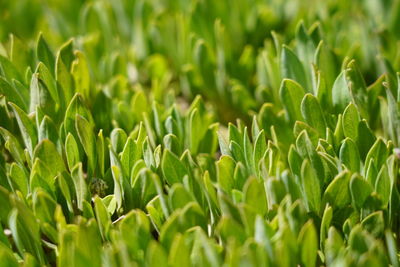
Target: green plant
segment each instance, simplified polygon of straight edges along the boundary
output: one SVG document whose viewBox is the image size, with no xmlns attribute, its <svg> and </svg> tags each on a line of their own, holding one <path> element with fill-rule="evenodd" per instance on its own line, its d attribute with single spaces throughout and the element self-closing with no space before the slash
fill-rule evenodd
<svg viewBox="0 0 400 267">
<path fill-rule="evenodd" d="M 5 266 L 248 266 L 398 266 L 399 223 L 400 97 L 398 34 L 400 1 L 266 1 L 187 1 L 135 0 L 60 1 L 20 0 L 0 3 L 0 81 L 0 263 Z"/>
</svg>

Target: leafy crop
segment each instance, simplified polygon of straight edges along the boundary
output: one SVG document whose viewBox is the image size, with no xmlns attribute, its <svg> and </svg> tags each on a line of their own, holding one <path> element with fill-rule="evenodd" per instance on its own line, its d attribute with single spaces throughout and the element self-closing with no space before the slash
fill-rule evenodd
<svg viewBox="0 0 400 267">
<path fill-rule="evenodd" d="M 202 0 L 180 1 L 148 0 L 84 1 L 7 0 L 0 2 L 0 189 L 0 266 L 358 266 L 399 266 L 400 196 L 399 192 L 400 134 L 400 69 L 399 53 L 400 1 L 322 1 Z"/>
</svg>

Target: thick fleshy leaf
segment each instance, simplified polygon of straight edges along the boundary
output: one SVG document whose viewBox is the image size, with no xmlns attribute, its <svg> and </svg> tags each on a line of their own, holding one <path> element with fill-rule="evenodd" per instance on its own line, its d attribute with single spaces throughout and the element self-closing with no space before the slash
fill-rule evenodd
<svg viewBox="0 0 400 267">
<path fill-rule="evenodd" d="M 301 260 L 305 267 L 306 266 L 311 266 L 309 267 L 316 266 L 316 265 L 318 246 L 318 239 L 317 235 L 316 230 L 312 221 L 308 221 L 303 227 L 300 232 L 299 234 L 298 241 L 301 248 Z"/>
<path fill-rule="evenodd" d="M 342 173 L 338 174 L 328 186 L 325 191 L 324 194 L 323 199 L 333 207 L 336 208 L 340 209 L 351 203 L 351 197 L 349 187 L 350 177 L 350 173 L 347 171 L 343 171 Z"/>
<path fill-rule="evenodd" d="M 45 167 L 49 169 L 51 175 L 54 177 L 60 172 L 64 171 L 65 169 L 65 165 L 63 160 L 56 147 L 52 142 L 47 139 L 42 140 L 37 146 L 34 151 L 34 158 L 38 158 L 44 163 Z"/>
<path fill-rule="evenodd" d="M 341 146 L 339 154 L 341 162 L 351 171 L 354 172 L 359 172 L 360 170 L 360 157 L 357 146 L 352 139 L 348 138 L 346 138 L 343 142 Z"/>
<path fill-rule="evenodd" d="M 285 108 L 290 121 L 302 120 L 302 115 L 300 107 L 301 107 L 301 102 L 304 96 L 304 90 L 301 85 L 294 81 L 289 79 L 283 79 L 280 89 L 280 98 Z"/>
<path fill-rule="evenodd" d="M 36 54 L 39 61 L 43 62 L 49 70 L 54 71 L 55 67 L 55 59 L 53 53 L 52 53 L 48 44 L 45 40 L 42 34 L 40 34 L 38 40 L 37 45 L 37 49 Z"/>
<path fill-rule="evenodd" d="M 301 172 L 301 180 L 302 186 L 304 193 L 304 197 L 307 202 L 308 210 L 319 214 L 321 202 L 321 194 L 320 181 L 316 173 L 308 161 L 309 160 L 305 160 L 302 165 Z"/>
<path fill-rule="evenodd" d="M 296 55 L 290 48 L 285 45 L 282 47 L 281 62 L 281 71 L 284 78 L 287 78 L 292 79 L 299 83 L 304 89 L 305 87 L 308 92 L 310 89 L 308 82 L 308 79 L 303 65 Z"/>
<path fill-rule="evenodd" d="M 164 151 L 162 159 L 161 164 L 163 175 L 168 184 L 173 185 L 171 184 L 178 183 L 182 183 L 183 179 L 188 173 L 186 168 L 176 155 L 175 155 L 167 149 Z"/>
<path fill-rule="evenodd" d="M 76 115 L 75 124 L 76 129 L 81 143 L 83 147 L 88 158 L 89 166 L 89 174 L 93 174 L 94 170 L 95 170 L 97 161 L 96 144 L 96 140 L 94 134 L 93 125 L 88 122 L 85 118 L 79 115 Z"/>
<path fill-rule="evenodd" d="M 354 139 L 352 140 L 357 140 L 358 136 L 358 132 L 359 114 L 357 109 L 354 104 L 350 103 L 346 108 L 343 114 L 342 121 L 343 132 L 346 138 L 347 137 Z"/>
<path fill-rule="evenodd" d="M 18 125 L 20 129 L 24 142 L 31 156 L 33 155 L 33 151 L 36 145 L 38 140 L 37 131 L 34 124 L 30 119 L 26 113 L 16 105 L 14 103 L 10 103 L 10 104 L 14 111 L 17 119 Z"/>
<path fill-rule="evenodd" d="M 304 118 L 307 123 L 311 126 L 316 129 L 321 137 L 325 137 L 326 127 L 326 122 L 321 108 L 318 101 L 314 96 L 310 94 L 306 94 L 303 99 L 301 103 L 301 111 Z"/>
<path fill-rule="evenodd" d="M 82 165 L 83 164 L 79 163 L 71 170 L 71 176 L 74 184 L 76 196 L 77 205 L 78 209 L 83 210 L 83 203 L 88 197 L 89 196 L 87 186 L 82 169 Z"/>
</svg>

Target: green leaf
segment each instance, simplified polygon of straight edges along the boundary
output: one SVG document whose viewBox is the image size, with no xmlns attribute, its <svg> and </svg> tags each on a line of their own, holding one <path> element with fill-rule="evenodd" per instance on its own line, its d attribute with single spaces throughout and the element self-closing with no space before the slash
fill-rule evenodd
<svg viewBox="0 0 400 267">
<path fill-rule="evenodd" d="M 66 157 L 68 165 L 69 170 L 72 170 L 75 165 L 79 162 L 81 161 L 80 153 L 79 152 L 78 145 L 74 137 L 71 133 L 68 133 L 67 137 L 65 141 L 65 149 Z"/>
<path fill-rule="evenodd" d="M 156 102 L 153 102 L 152 107 L 153 128 L 159 139 L 160 138 L 163 136 L 164 136 L 164 130 L 163 126 L 161 122 L 161 109 L 160 105 Z M 189 130 L 191 129 L 189 128 L 188 128 Z M 192 114 L 194 113 L 193 111 Z M 190 132 L 189 133 L 190 135 Z"/>
<path fill-rule="evenodd" d="M 45 115 L 41 122 L 39 126 L 38 133 L 38 140 L 39 142 L 45 139 L 49 139 L 53 143 L 58 145 L 60 141 L 59 139 L 57 127 L 56 126 L 49 116 Z"/>
<path fill-rule="evenodd" d="M 135 203 L 137 207 L 142 208 L 146 206 L 150 200 L 152 200 L 157 194 L 157 189 L 152 177 L 152 173 L 147 169 L 145 168 L 140 171 L 135 179 L 132 184 L 132 191 L 134 202 Z M 172 193 L 172 189 L 168 192 Z"/>
<path fill-rule="evenodd" d="M 393 235 L 390 230 L 386 230 L 385 235 L 386 244 L 388 249 L 389 258 L 392 265 L 392 266 L 397 267 L 399 266 L 399 261 L 397 255 L 397 249 L 395 240 Z"/>
<path fill-rule="evenodd" d="M 301 169 L 301 182 L 304 193 L 304 198 L 306 199 L 307 203 L 308 210 L 319 214 L 321 203 L 321 195 L 320 180 L 317 176 L 316 172 L 310 164 L 308 160 L 304 160 Z"/>
<path fill-rule="evenodd" d="M 388 104 L 388 113 L 389 119 L 388 117 L 389 125 L 389 134 L 391 138 L 395 145 L 399 146 L 400 144 L 400 116 L 398 104 L 393 95 L 389 89 L 386 89 L 387 100 Z"/>
<path fill-rule="evenodd" d="M 175 155 L 167 149 L 165 149 L 163 155 L 161 163 L 161 167 L 163 175 L 166 181 L 169 185 L 173 185 L 175 183 L 182 183 L 185 176 L 189 174 L 186 168 L 176 155 Z"/>
<path fill-rule="evenodd" d="M 102 245 L 101 238 L 96 220 L 92 218 L 88 220 L 83 220 L 74 225 L 69 225 L 63 229 L 60 234 L 60 240 L 58 248 L 57 266 L 63 267 L 72 266 L 86 266 L 91 265 L 96 266 L 100 266 L 102 257 L 101 252 Z M 90 245 L 86 242 L 90 240 Z"/>
<path fill-rule="evenodd" d="M 150 245 L 146 248 L 147 252 L 146 261 L 147 265 L 145 266 L 154 267 L 167 267 L 168 265 L 168 257 L 162 246 L 157 242 L 152 240 L 149 244 Z"/>
<path fill-rule="evenodd" d="M 52 177 L 53 178 L 59 173 L 65 170 L 65 167 L 64 162 L 61 156 L 58 152 L 56 146 L 49 140 L 47 139 L 42 140 L 37 146 L 34 151 L 34 158 L 39 158 L 49 170 Z"/>
<path fill-rule="evenodd" d="M 94 135 L 93 129 L 93 125 L 90 123 L 83 117 L 77 114 L 76 116 L 75 125 L 80 141 L 88 158 L 89 166 L 89 175 L 93 175 L 94 171 L 96 167 L 97 160 L 96 145 L 96 139 Z"/>
<path fill-rule="evenodd" d="M 350 171 L 355 172 L 359 172 L 360 170 L 360 156 L 359 154 L 357 145 L 355 144 L 353 140 L 347 137 L 343 142 L 340 149 L 339 156 L 341 161 Z"/>
<path fill-rule="evenodd" d="M 62 45 L 58 52 L 58 56 L 62 61 L 65 65 L 68 70 L 70 70 L 71 69 L 72 63 L 75 57 L 73 49 L 73 40 L 71 39 Z"/>
<path fill-rule="evenodd" d="M 376 236 L 380 236 L 383 234 L 385 227 L 384 219 L 382 211 L 377 211 L 373 213 L 372 213 L 365 218 L 364 219 L 361 223 L 362 227 L 368 231 L 372 234 Z"/>
<path fill-rule="evenodd" d="M 67 134 L 70 133 L 74 135 L 75 139 L 79 139 L 76 129 L 76 125 L 75 119 L 76 121 L 76 115 L 80 115 L 84 118 L 91 124 L 93 123 L 93 120 L 89 110 L 86 107 L 82 97 L 80 94 L 75 94 L 68 106 L 66 112 L 65 111 L 64 125 L 64 129 L 65 135 L 69 135 Z"/>
<path fill-rule="evenodd" d="M 57 177 L 58 186 L 64 199 L 65 199 L 67 205 L 68 211 L 72 213 L 74 210 L 72 202 L 72 199 L 75 193 L 75 190 L 72 178 L 71 177 L 68 173 L 64 172 L 60 174 Z"/>
<path fill-rule="evenodd" d="M 347 68 L 345 74 L 348 81 L 349 86 L 352 99 L 360 112 L 362 117 L 368 120 L 369 116 L 368 106 L 369 108 L 367 89 L 363 76 L 360 70 L 356 65 L 354 59 L 348 63 Z"/>
<path fill-rule="evenodd" d="M 120 128 L 115 128 L 111 133 L 110 140 L 111 138 L 111 144 L 115 152 L 118 153 L 122 152 L 123 149 L 126 144 L 128 136 L 124 130 Z"/>
<path fill-rule="evenodd" d="M 37 44 L 37 48 L 36 52 L 38 60 L 42 62 L 46 65 L 49 70 L 54 71 L 55 69 L 55 60 L 54 56 L 49 47 L 42 34 L 40 34 L 38 40 Z"/>
<path fill-rule="evenodd" d="M 228 138 L 229 142 L 235 141 L 233 142 L 235 142 L 241 146 L 243 146 L 243 143 L 242 143 L 244 139 L 242 138 L 242 134 L 239 130 L 234 124 L 230 123 L 229 122 L 228 129 Z"/>
<path fill-rule="evenodd" d="M 124 174 L 122 170 L 121 163 L 115 152 L 109 144 L 110 162 L 112 175 L 114 183 L 114 194 L 117 204 L 117 211 L 121 208 L 123 204 L 132 205 L 132 199 L 133 197 L 131 193 L 131 188 L 130 184 L 129 177 L 124 177 Z"/>
<path fill-rule="evenodd" d="M 384 164 L 378 174 L 375 184 L 375 190 L 381 198 L 383 203 L 383 206 L 386 207 L 389 202 L 391 191 L 391 183 L 387 166 Z"/>
<path fill-rule="evenodd" d="M 310 139 L 313 145 L 316 146 L 318 145 L 318 142 L 320 138 L 318 131 L 306 123 L 301 121 L 296 121 L 293 129 L 294 136 L 298 137 L 303 130 L 305 130 L 309 136 Z"/>
<path fill-rule="evenodd" d="M 37 67 L 36 73 L 38 73 L 38 77 L 40 81 L 44 84 L 50 95 L 55 102 L 55 103 L 60 104 L 60 98 L 57 90 L 55 78 L 54 80 L 53 75 L 47 67 L 41 62 L 40 61 Z"/>
<path fill-rule="evenodd" d="M 366 165 L 366 173 L 365 178 L 369 183 L 370 185 L 374 186 L 378 175 L 378 171 L 375 165 L 374 159 L 370 159 L 368 165 Z"/>
<path fill-rule="evenodd" d="M 244 163 L 249 171 L 249 172 L 254 173 L 255 173 L 255 164 L 253 156 L 254 150 L 253 146 L 251 142 L 247 131 L 247 127 L 245 127 L 244 130 L 243 139 L 243 143 L 244 157 L 245 159 Z"/>
<path fill-rule="evenodd" d="M 144 160 L 141 159 L 136 162 L 135 163 L 132 169 L 130 176 L 131 181 L 130 182 L 132 186 L 133 184 L 137 178 L 137 177 L 141 170 L 146 168 L 146 164 L 145 164 Z"/>
<path fill-rule="evenodd" d="M 301 111 L 304 118 L 307 123 L 311 126 L 316 129 L 321 137 L 325 137 L 326 129 L 327 125 L 321 108 L 318 101 L 314 96 L 310 94 L 306 94 L 303 99 L 301 103 Z"/>
<path fill-rule="evenodd" d="M 321 40 L 319 43 L 317 48 L 315 52 L 314 59 L 318 67 L 324 75 L 326 80 L 327 86 L 328 88 L 332 88 L 336 76 L 339 70 L 338 67 L 340 67 L 336 64 L 336 60 L 334 52 L 324 40 Z M 330 96 L 329 99 L 331 99 L 332 100 Z"/>
<path fill-rule="evenodd" d="M 8 81 L 10 82 L 14 79 L 21 81 L 23 81 L 23 80 L 18 70 L 11 61 L 7 58 L 1 55 L 0 56 L 0 69 L 3 74 Z"/>
<path fill-rule="evenodd" d="M 132 137 L 129 137 L 126 142 L 123 150 L 121 153 L 121 164 L 123 169 L 126 176 L 130 176 L 132 168 L 137 161 L 138 161 L 140 157 L 140 153 L 139 148 L 136 143 L 133 139 Z"/>
<path fill-rule="evenodd" d="M 9 103 L 12 108 L 14 111 L 24 142 L 32 158 L 33 154 L 33 150 L 35 147 L 37 143 L 38 139 L 37 132 L 33 122 L 30 119 L 25 112 L 16 105 L 13 103 Z"/>
<path fill-rule="evenodd" d="M 27 100 L 23 97 L 22 92 L 20 92 L 13 86 L 9 83 L 2 77 L 0 77 L 0 95 L 4 95 L 7 99 L 9 101 L 14 103 L 24 111 L 28 110 L 28 106 L 29 104 Z"/>
<path fill-rule="evenodd" d="M 381 138 L 378 138 L 373 145 L 366 156 L 365 164 L 367 167 L 371 160 L 374 160 L 375 166 L 376 169 L 380 169 L 383 164 L 386 160 L 388 156 L 388 151 L 386 146 L 384 142 Z"/>
<path fill-rule="evenodd" d="M 333 227 L 333 226 L 329 228 L 328 237 L 325 241 L 325 250 L 326 260 L 328 264 L 331 264 L 335 262 L 335 261 L 340 255 L 342 253 L 344 241 L 340 233 Z"/>
<path fill-rule="evenodd" d="M 299 154 L 302 158 L 308 158 L 312 166 L 315 171 L 317 176 L 320 180 L 320 181 L 324 181 L 325 174 L 323 165 L 322 161 L 320 157 L 315 150 L 315 149 L 312 144 L 308 134 L 304 129 L 299 135 L 296 140 L 296 147 Z"/>
<path fill-rule="evenodd" d="M 233 159 L 229 156 L 225 155 L 220 158 L 216 163 L 217 171 L 217 178 L 218 184 L 225 192 L 230 193 L 234 186 L 234 181 L 233 177 L 234 175 L 235 163 Z"/>
<path fill-rule="evenodd" d="M 281 67 L 282 77 L 284 78 L 288 78 L 297 81 L 304 89 L 305 87 L 307 92 L 311 89 L 308 83 L 308 79 L 303 65 L 300 61 L 296 55 L 290 48 L 285 45 L 283 45 L 281 55 Z"/>
<path fill-rule="evenodd" d="M 182 154 L 182 151 L 180 142 L 177 137 L 173 134 L 168 134 L 164 136 L 163 141 L 164 146 L 175 154 L 180 155 L 178 154 Z"/>
<path fill-rule="evenodd" d="M 374 134 L 368 125 L 366 121 L 367 120 L 363 120 L 359 122 L 357 131 L 358 133 L 357 143 L 359 148 L 361 158 L 363 159 L 367 156 L 368 152 L 373 145 L 376 140 L 376 138 Z"/>
<path fill-rule="evenodd" d="M 33 193 L 32 201 L 33 207 L 33 211 L 36 217 L 40 222 L 42 225 L 46 223 L 54 227 L 55 230 L 56 226 L 56 225 L 54 216 L 57 204 L 57 202 L 50 197 L 52 196 L 48 195 L 44 190 L 38 189 Z M 57 239 L 53 240 L 56 241 Z M 57 238 L 56 235 L 55 238 Z"/>
<path fill-rule="evenodd" d="M 343 114 L 342 121 L 342 125 L 344 136 L 347 137 L 351 138 L 353 140 L 357 140 L 358 138 L 358 125 L 360 120 L 358 111 L 355 105 L 351 103 L 346 107 L 346 108 Z"/>
<path fill-rule="evenodd" d="M 97 220 L 99 224 L 99 227 L 101 235 L 103 239 L 104 240 L 108 240 L 108 235 L 111 225 L 111 220 L 110 215 L 105 206 L 102 200 L 97 196 L 95 196 L 94 199 L 94 208 Z"/>
<path fill-rule="evenodd" d="M 373 189 L 371 185 L 364 179 L 358 175 L 353 175 L 350 182 L 350 190 L 353 204 L 357 209 L 361 209 L 364 205 L 365 202 L 370 195 L 373 191 Z"/>
<path fill-rule="evenodd" d="M 217 132 L 219 128 L 219 123 L 212 123 L 207 129 L 199 145 L 198 154 L 203 153 L 214 154 L 216 151 L 218 147 L 218 139 Z"/>
<path fill-rule="evenodd" d="M 358 253 L 364 253 L 368 251 L 369 243 L 366 237 L 366 232 L 362 230 L 362 229 L 361 225 L 357 225 L 350 231 L 349 242 L 348 240 L 351 249 Z"/>
<path fill-rule="evenodd" d="M 62 95 L 65 99 L 60 99 L 66 104 L 70 102 L 72 98 L 75 91 L 74 88 L 74 81 L 71 73 L 70 72 L 72 62 L 74 58 L 72 43 L 71 39 L 65 44 L 63 46 L 59 51 L 57 55 L 56 60 L 55 78 L 59 85 L 62 89 Z"/>
<path fill-rule="evenodd" d="M 97 150 L 97 157 L 98 161 L 99 175 L 102 177 L 104 177 L 105 162 L 105 155 L 106 157 L 105 150 L 106 149 L 105 146 L 104 139 L 102 130 L 100 130 L 98 134 L 96 142 Z"/>
<path fill-rule="evenodd" d="M 244 202 L 248 204 L 250 208 L 251 207 L 254 208 L 257 213 L 261 215 L 264 215 L 267 210 L 268 205 L 263 183 L 257 179 L 253 177 L 254 178 L 249 178 L 246 182 L 243 189 L 243 198 Z"/>
<path fill-rule="evenodd" d="M 321 222 L 320 233 L 320 245 L 321 249 L 324 249 L 325 245 L 325 241 L 327 236 L 328 236 L 328 232 L 332 221 L 333 214 L 333 210 L 331 206 L 327 205 L 326 204 L 323 214 Z"/>
<path fill-rule="evenodd" d="M 317 259 L 318 243 L 318 239 L 317 235 L 316 230 L 312 221 L 311 220 L 304 224 L 304 225 L 301 230 L 298 237 L 298 242 L 300 249 L 301 260 L 304 265 L 304 266 L 311 267 L 316 266 Z"/>
<path fill-rule="evenodd" d="M 190 113 L 189 120 L 189 132 L 190 140 L 189 147 L 190 151 L 194 154 L 197 154 L 197 149 L 198 151 L 199 144 L 205 133 L 206 128 L 204 126 L 200 116 L 201 116 L 198 110 L 199 109 L 192 109 L 194 110 Z"/>
<path fill-rule="evenodd" d="M 350 91 L 348 87 L 345 75 L 345 71 L 342 71 L 336 79 L 333 85 L 332 90 L 332 100 L 333 106 L 334 106 L 337 113 L 342 113 L 343 111 L 350 102 L 351 100 L 351 96 Z"/>
<path fill-rule="evenodd" d="M 186 190 L 182 184 L 174 184 L 171 188 L 169 192 L 169 204 L 170 206 L 172 211 L 182 208 L 187 204 L 192 201 L 193 201 L 193 199 L 187 190 Z"/>
<path fill-rule="evenodd" d="M 243 149 L 244 147 L 244 145 L 240 146 L 237 142 L 233 141 L 232 140 L 229 146 L 230 151 L 231 150 L 232 157 L 238 162 L 246 163 L 245 154 Z"/>
<path fill-rule="evenodd" d="M 27 196 L 29 188 L 29 184 L 28 182 L 29 180 L 27 175 L 24 171 L 23 167 L 14 162 L 13 162 L 10 167 L 9 174 L 9 178 L 11 182 L 11 185 L 14 190 L 18 190 L 21 191 L 24 196 Z"/>
<path fill-rule="evenodd" d="M 231 155 L 228 143 L 228 140 L 226 140 L 226 136 L 224 132 L 221 131 L 223 130 L 219 130 L 217 133 L 218 141 L 219 145 L 219 149 L 220 149 L 222 155 Z"/>
<path fill-rule="evenodd" d="M 205 229 L 206 225 L 206 219 L 203 212 L 198 204 L 194 202 L 189 202 L 184 208 L 176 210 L 168 219 L 164 224 L 161 230 L 160 235 L 160 243 L 167 247 L 171 247 L 173 239 L 176 233 L 180 232 L 181 233 L 194 226 L 199 226 Z"/>
<path fill-rule="evenodd" d="M 35 256 L 41 264 L 46 264 L 46 261 L 43 249 L 41 243 L 39 234 L 39 227 L 32 212 L 30 212 L 28 208 L 23 206 L 19 202 L 19 209 L 13 209 L 10 214 L 8 223 L 15 242 L 16 246 L 22 256 L 26 252 L 28 252 Z"/>
<path fill-rule="evenodd" d="M 235 241 L 236 242 L 241 243 L 245 242 L 246 238 L 246 234 L 241 224 L 234 220 L 233 220 L 227 216 L 223 216 L 220 220 L 216 230 L 217 230 L 217 233 L 225 242 L 230 239 Z"/>
<path fill-rule="evenodd" d="M 344 171 L 340 173 L 334 178 L 334 179 L 328 186 L 325 191 L 324 194 L 323 198 L 324 202 L 328 202 L 332 207 L 340 209 L 346 207 L 347 205 L 351 203 L 351 197 L 349 187 L 350 178 L 350 174 L 348 171 Z"/>
<path fill-rule="evenodd" d="M 253 158 L 257 175 L 259 172 L 259 165 L 260 161 L 263 157 L 267 149 L 266 139 L 264 130 L 261 130 L 258 135 L 255 141 L 253 154 Z"/>
<path fill-rule="evenodd" d="M 76 197 L 77 199 L 77 206 L 82 212 L 83 210 L 83 202 L 88 199 L 89 194 L 88 193 L 87 186 L 82 169 L 82 163 L 78 163 L 71 171 L 71 176 L 74 184 Z"/>
<path fill-rule="evenodd" d="M 14 255 L 12 250 L 2 243 L 0 243 L 0 258 L 2 261 L 2 265 L 6 267 L 18 267 L 20 266 L 15 256 Z"/>
<path fill-rule="evenodd" d="M 7 222 L 9 214 L 12 208 L 13 203 L 11 203 L 10 198 L 10 193 L 7 189 L 2 186 L 0 186 L 0 200 L 3 205 L 3 207 L 4 208 L 0 209 L 0 221 L 5 225 Z"/>
<path fill-rule="evenodd" d="M 117 205 L 114 195 L 109 195 L 101 199 L 103 203 L 106 208 L 108 213 L 111 215 L 113 215 L 116 210 L 116 203 Z"/>
<path fill-rule="evenodd" d="M 295 145 L 291 145 L 289 150 L 288 157 L 288 161 L 290 168 L 291 172 L 299 177 L 300 177 L 301 173 L 302 158 L 296 150 L 294 146 Z"/>
<path fill-rule="evenodd" d="M 145 162 L 147 167 L 151 169 L 155 169 L 156 167 L 155 156 L 150 144 L 149 145 L 149 140 L 147 136 L 142 146 L 143 154 L 143 158 Z"/>
<path fill-rule="evenodd" d="M 294 122 L 303 118 L 300 107 L 301 107 L 301 103 L 305 93 L 301 85 L 294 81 L 289 79 L 283 79 L 281 85 L 279 92 L 281 100 L 285 108 L 288 117 L 291 122 Z"/>
<path fill-rule="evenodd" d="M 50 194 L 54 194 L 55 189 L 54 185 L 55 177 L 57 174 L 54 170 L 50 170 L 41 159 L 37 158 L 36 158 L 32 167 L 31 173 L 30 176 L 30 191 L 33 192 L 36 187 L 40 187 Z"/>
<path fill-rule="evenodd" d="M 30 64 L 33 59 L 31 56 L 30 52 L 26 43 L 16 36 L 17 35 L 12 34 L 10 36 L 11 45 L 10 52 L 10 59 L 16 68 L 18 69 L 19 73 L 23 73 L 26 69 L 26 67 Z"/>
<path fill-rule="evenodd" d="M 79 51 L 76 51 L 75 54 L 76 59 L 72 62 L 71 71 L 72 74 L 74 79 L 75 84 L 76 92 L 82 94 L 86 101 L 91 101 L 90 96 L 91 96 L 90 85 L 90 75 L 87 61 L 83 53 Z"/>
<path fill-rule="evenodd" d="M 0 127 L 0 133 L 3 137 L 4 141 L 5 141 L 4 146 L 10 153 L 14 160 L 20 164 L 22 164 L 25 160 L 24 152 L 16 137 L 14 136 L 8 131 L 2 127 Z"/>
<path fill-rule="evenodd" d="M 54 116 L 52 115 L 55 114 L 56 110 L 56 106 L 48 90 L 43 83 L 39 78 L 39 73 L 34 73 L 31 78 L 30 89 L 30 106 L 29 110 L 30 112 L 34 112 L 39 108 L 46 114 L 50 116 Z"/>
<path fill-rule="evenodd" d="M 190 247 L 186 244 L 184 237 L 180 234 L 177 234 L 174 239 L 169 255 L 168 259 L 169 265 L 189 266 L 193 263 L 192 262 L 190 257 L 191 253 Z"/>
<path fill-rule="evenodd" d="M 134 109 L 134 110 L 133 114 L 136 120 L 139 121 L 143 120 L 143 113 L 148 111 L 148 107 L 150 106 L 146 97 L 146 96 L 142 90 L 138 91 L 137 91 L 131 101 L 131 105 Z"/>
</svg>

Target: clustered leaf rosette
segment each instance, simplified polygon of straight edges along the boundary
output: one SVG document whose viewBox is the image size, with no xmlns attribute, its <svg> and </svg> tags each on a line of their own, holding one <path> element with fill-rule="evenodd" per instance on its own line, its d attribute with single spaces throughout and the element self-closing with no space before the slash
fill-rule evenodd
<svg viewBox="0 0 400 267">
<path fill-rule="evenodd" d="M 61 1 L 19 0 L 0 4 L 0 87 L 0 266 L 322 266 L 399 266 L 398 254 L 400 215 L 399 173 L 400 119 L 400 81 L 398 53 L 400 1 L 325 1 L 312 4 L 306 1 L 227 1 L 165 1 L 159 0 L 79 1 Z"/>
</svg>

